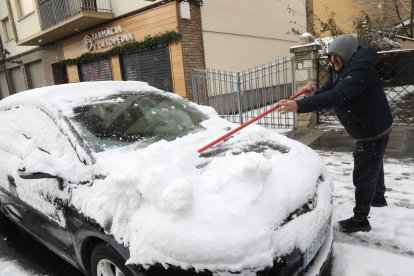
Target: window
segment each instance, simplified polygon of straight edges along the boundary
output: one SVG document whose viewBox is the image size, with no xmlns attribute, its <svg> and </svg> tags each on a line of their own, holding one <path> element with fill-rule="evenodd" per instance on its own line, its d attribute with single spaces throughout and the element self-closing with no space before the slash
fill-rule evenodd
<svg viewBox="0 0 414 276">
<path fill-rule="evenodd" d="M 10 21 L 8 17 L 7 17 L 1 21 L 2 28 L 5 35 L 5 41 L 9 41 L 9 40 L 13 39 L 11 26 Z"/>
<path fill-rule="evenodd" d="M 33 0 L 17 0 L 16 3 L 19 14 L 20 19 L 21 18 L 33 12 L 34 10 Z"/>
</svg>

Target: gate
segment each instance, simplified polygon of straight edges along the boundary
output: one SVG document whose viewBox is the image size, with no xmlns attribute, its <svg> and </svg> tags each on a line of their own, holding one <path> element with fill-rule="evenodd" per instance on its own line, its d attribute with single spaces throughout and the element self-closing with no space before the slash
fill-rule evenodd
<svg viewBox="0 0 414 276">
<path fill-rule="evenodd" d="M 285 58 L 268 64 L 238 72 L 230 72 L 218 70 L 204 69 L 192 69 L 192 89 L 193 99 L 196 103 L 213 107 L 218 113 L 222 117 L 232 122 L 241 124 L 254 118 L 272 107 L 281 99 L 287 98 L 294 94 L 291 92 L 295 90 L 294 62 Z M 272 128 L 294 128 L 296 124 L 296 115 L 292 113 L 283 115 L 277 112 L 273 112 L 257 121 L 258 124 Z"/>
<path fill-rule="evenodd" d="M 383 82 L 385 91 L 391 108 L 394 119 L 393 124 L 397 126 L 414 125 L 414 78 L 412 77 L 414 74 L 414 50 L 410 50 L 404 51 L 398 50 L 394 51 L 378 52 L 379 58 L 376 68 Z M 318 66 L 318 87 L 322 86 L 328 79 L 328 68 L 331 64 L 326 56 L 319 59 Z M 334 110 L 326 110 L 318 113 L 318 123 L 323 123 L 331 125 L 340 124 L 333 111 Z"/>
</svg>

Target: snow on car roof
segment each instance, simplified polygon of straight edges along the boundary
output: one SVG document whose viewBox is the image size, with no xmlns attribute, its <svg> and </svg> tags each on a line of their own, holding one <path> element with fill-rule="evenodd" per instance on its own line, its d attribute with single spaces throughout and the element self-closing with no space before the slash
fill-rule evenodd
<svg viewBox="0 0 414 276">
<path fill-rule="evenodd" d="M 134 92 L 147 91 L 160 92 L 162 91 L 143 82 L 133 81 L 102 81 L 100 82 L 84 82 L 64 84 L 38 88 L 14 94 L 0 101 L 0 109 L 6 108 L 19 105 L 23 103 L 29 103 L 50 106 L 56 106 L 62 109 L 69 103 L 73 104 L 80 103 L 94 99 L 98 99 L 124 91 L 127 92 Z"/>
</svg>

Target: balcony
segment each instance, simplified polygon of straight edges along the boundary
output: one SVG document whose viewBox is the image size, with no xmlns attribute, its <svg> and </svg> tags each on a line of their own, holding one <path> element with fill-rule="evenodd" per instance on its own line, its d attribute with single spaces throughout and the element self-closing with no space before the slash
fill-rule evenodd
<svg viewBox="0 0 414 276">
<path fill-rule="evenodd" d="M 41 31 L 29 37 L 18 42 L 18 45 L 42 45 L 60 39 L 69 35 L 97 25 L 115 17 L 114 16 L 111 5 L 111 0 L 39 0 L 39 14 L 41 26 Z"/>
</svg>

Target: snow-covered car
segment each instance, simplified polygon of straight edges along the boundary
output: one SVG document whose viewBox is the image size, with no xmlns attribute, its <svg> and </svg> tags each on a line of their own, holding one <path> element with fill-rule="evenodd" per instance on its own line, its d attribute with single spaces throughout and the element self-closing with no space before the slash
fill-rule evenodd
<svg viewBox="0 0 414 276">
<path fill-rule="evenodd" d="M 12 220 L 85 274 L 94 276 L 125 275 L 294 275 L 304 272 L 317 274 L 329 256 L 332 242 L 331 211 L 331 181 L 319 155 L 306 146 L 266 128 L 253 124 L 220 143 L 200 154 L 196 150 L 238 125 L 220 118 L 212 108 L 195 104 L 171 93 L 164 92 L 140 82 L 113 82 L 67 84 L 30 90 L 7 97 L 0 102 L 0 207 L 6 218 Z"/>
</svg>

